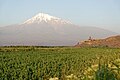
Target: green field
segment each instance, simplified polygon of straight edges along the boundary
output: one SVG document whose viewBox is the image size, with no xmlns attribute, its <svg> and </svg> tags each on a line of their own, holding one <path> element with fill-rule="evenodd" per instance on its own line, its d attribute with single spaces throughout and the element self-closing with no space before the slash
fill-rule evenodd
<svg viewBox="0 0 120 80">
<path fill-rule="evenodd" d="M 34 47 L 30 46 L 32 47 L 0 47 L 0 80 L 48 80 L 54 78 L 61 80 L 120 80 L 120 49 L 118 48 L 83 48 L 65 47 Z M 107 76 L 110 77 L 111 77 L 111 79 L 107 79 Z M 98 75 L 99 72 L 101 75 Z M 102 74 L 106 74 L 104 75 L 102 76 Z"/>
</svg>

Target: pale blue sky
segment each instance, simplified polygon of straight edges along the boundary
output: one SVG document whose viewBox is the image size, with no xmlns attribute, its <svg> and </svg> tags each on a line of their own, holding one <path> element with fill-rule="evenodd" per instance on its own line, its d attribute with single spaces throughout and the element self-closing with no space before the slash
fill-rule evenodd
<svg viewBox="0 0 120 80">
<path fill-rule="evenodd" d="M 0 26 L 4 26 L 14 24 L 21 23 L 30 18 L 38 13 L 42 12 L 45 13 L 51 14 L 51 15 L 59 17 L 64 19 L 69 20 L 73 23 L 82 26 L 91 26 L 103 28 L 118 32 L 120 32 L 120 0 L 0 0 Z"/>
</svg>

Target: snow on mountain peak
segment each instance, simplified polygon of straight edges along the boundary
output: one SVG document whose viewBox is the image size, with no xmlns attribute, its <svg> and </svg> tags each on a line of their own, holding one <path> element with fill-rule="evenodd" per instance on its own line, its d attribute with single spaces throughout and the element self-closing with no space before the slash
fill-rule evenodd
<svg viewBox="0 0 120 80">
<path fill-rule="evenodd" d="M 30 24 L 37 23 L 38 24 L 42 22 L 46 22 L 46 23 L 50 22 L 55 23 L 53 22 L 57 23 L 55 22 L 62 24 L 73 24 L 70 22 L 57 17 L 51 16 L 47 14 L 43 13 L 40 13 L 36 15 L 30 19 L 29 19 L 22 24 Z"/>
</svg>

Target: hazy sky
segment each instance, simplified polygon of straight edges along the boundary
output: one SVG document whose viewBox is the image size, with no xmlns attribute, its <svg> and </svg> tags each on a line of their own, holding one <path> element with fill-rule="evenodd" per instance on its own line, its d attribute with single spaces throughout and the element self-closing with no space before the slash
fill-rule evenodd
<svg viewBox="0 0 120 80">
<path fill-rule="evenodd" d="M 77 24 L 81 26 L 93 26 L 107 29 L 115 31 L 120 33 L 120 0 L 0 0 L 0 26 L 4 26 L 14 24 L 21 23 L 30 18 L 38 13 L 43 12 L 43 13 L 47 13 L 51 15 L 59 17 L 70 21 L 75 24 Z"/>
</svg>

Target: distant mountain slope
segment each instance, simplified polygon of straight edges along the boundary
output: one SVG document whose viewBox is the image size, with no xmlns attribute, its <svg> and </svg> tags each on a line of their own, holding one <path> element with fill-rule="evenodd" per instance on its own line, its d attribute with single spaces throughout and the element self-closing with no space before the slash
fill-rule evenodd
<svg viewBox="0 0 120 80">
<path fill-rule="evenodd" d="M 75 46 L 78 47 L 100 47 L 98 46 L 107 47 L 119 47 L 120 49 L 120 35 L 116 35 L 118 36 L 114 36 L 103 39 L 91 39 L 91 38 L 85 41 L 80 42 Z"/>
<path fill-rule="evenodd" d="M 49 14 L 40 13 L 35 16 L 27 20 L 21 24 L 17 25 L 13 25 L 4 27 L 0 27 L 0 46 L 13 45 L 31 45 L 48 46 L 71 46 L 75 44 L 78 40 L 82 40 L 87 39 L 88 36 L 94 36 L 96 38 L 103 38 L 111 35 L 115 35 L 116 33 L 106 30 L 94 27 L 83 27 L 77 26 L 68 21 L 64 20 L 63 19 L 48 15 Z"/>
</svg>

